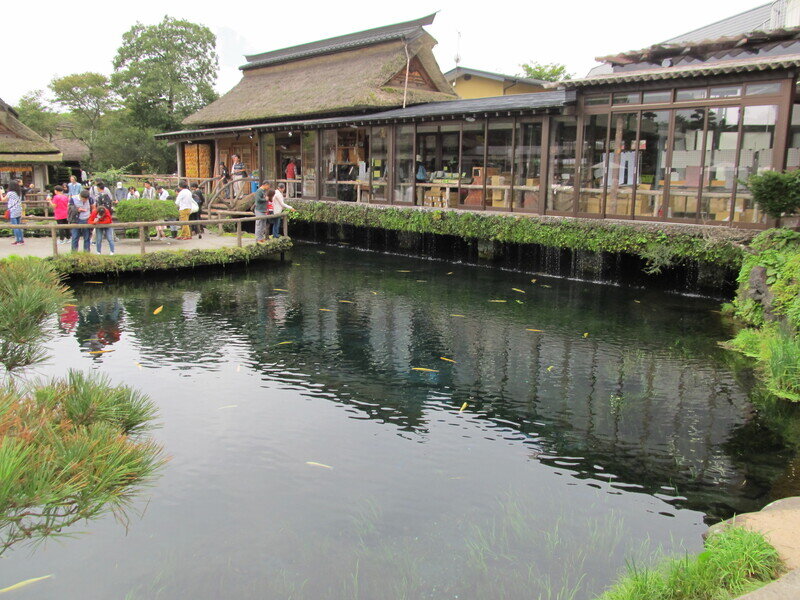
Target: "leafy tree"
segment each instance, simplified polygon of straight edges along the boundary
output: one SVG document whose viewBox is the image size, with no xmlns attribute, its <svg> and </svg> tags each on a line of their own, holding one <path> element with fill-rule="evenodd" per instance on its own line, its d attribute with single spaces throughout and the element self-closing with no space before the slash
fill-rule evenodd
<svg viewBox="0 0 800 600">
<path fill-rule="evenodd" d="M 215 50 L 216 38 L 209 28 L 192 22 L 165 16 L 161 22 L 155 25 L 145 25 L 137 23 L 123 35 L 123 42 L 118 51 L 113 63 L 115 71 L 112 77 L 115 89 L 119 92 L 135 123 L 144 127 L 154 127 L 162 130 L 177 128 L 182 119 L 217 98 L 213 87 L 218 71 L 218 58 Z"/>
<path fill-rule="evenodd" d="M 558 63 L 541 63 L 534 61 L 520 65 L 523 71 L 520 75 L 526 77 L 545 81 L 556 82 L 571 78 L 574 74 L 568 72 L 565 65 Z"/>
<path fill-rule="evenodd" d="M 46 139 L 51 139 L 57 127 L 59 120 L 59 115 L 49 107 L 44 98 L 44 90 L 35 90 L 23 95 L 15 109 L 19 116 L 20 121 L 29 127 L 34 131 Z"/>
<path fill-rule="evenodd" d="M 84 142 L 88 146 L 90 154 L 89 163 L 93 160 L 96 142 L 103 116 L 117 107 L 117 100 L 112 90 L 108 77 L 99 73 L 85 72 L 87 73 L 74 74 L 54 79 L 50 84 L 50 88 L 55 96 L 56 102 L 70 111 L 75 126 L 72 130 L 72 135 Z"/>
<path fill-rule="evenodd" d="M 132 173 L 171 173 L 177 169 L 175 148 L 163 140 L 155 140 L 154 135 L 160 131 L 150 127 L 140 127 L 133 120 L 129 110 L 123 109 L 110 113 L 104 117 L 95 143 L 96 157 L 92 166 L 95 170 L 104 170 L 116 167 L 127 166 L 126 170 Z"/>
</svg>

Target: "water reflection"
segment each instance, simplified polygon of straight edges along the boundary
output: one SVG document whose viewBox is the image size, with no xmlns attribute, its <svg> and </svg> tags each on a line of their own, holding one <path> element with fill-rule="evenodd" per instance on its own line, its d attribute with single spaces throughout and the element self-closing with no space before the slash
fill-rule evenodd
<svg viewBox="0 0 800 600">
<path fill-rule="evenodd" d="M 104 590 L 147 599 L 158 589 L 166 597 L 442 597 L 485 590 L 488 597 L 588 597 L 604 588 L 629 557 L 640 560 L 661 545 L 668 550 L 699 546 L 698 512 L 709 521 L 757 508 L 792 487 L 796 468 L 786 426 L 796 416 L 751 405 L 749 381 L 715 342 L 731 336 L 712 301 L 543 278 L 533 282 L 522 274 L 329 248 L 304 247 L 293 252 L 294 265 L 179 280 L 131 280 L 117 285 L 77 287 L 79 320 L 62 316 L 64 346 L 115 348 L 114 354 L 91 355 L 96 366 L 144 387 L 163 404 L 165 448 L 175 458 L 144 519 L 122 543 L 143 576 L 113 572 Z M 82 556 L 95 558 L 108 551 L 107 532 Z"/>
</svg>

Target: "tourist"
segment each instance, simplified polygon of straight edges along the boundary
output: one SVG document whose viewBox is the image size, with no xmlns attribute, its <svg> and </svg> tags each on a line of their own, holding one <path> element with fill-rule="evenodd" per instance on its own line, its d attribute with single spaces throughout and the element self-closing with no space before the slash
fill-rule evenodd
<svg viewBox="0 0 800 600">
<path fill-rule="evenodd" d="M 242 180 L 247 177 L 246 166 L 237 154 L 233 154 L 231 158 L 233 162 L 232 167 L 232 172 L 234 184 L 235 198 L 239 198 L 243 195 L 244 183 Z"/>
<path fill-rule="evenodd" d="M 18 181 L 12 180 L 7 187 L 7 191 L 2 197 L 2 201 L 7 203 L 7 209 L 9 216 L 10 224 L 20 224 L 23 212 L 22 188 Z M 15 227 L 13 230 L 15 240 L 11 245 L 20 245 L 24 244 L 24 239 L 23 230 Z"/>
<path fill-rule="evenodd" d="M 126 199 L 127 200 L 139 199 L 140 198 L 140 194 L 133 185 L 128 188 Z"/>
<path fill-rule="evenodd" d="M 294 158 L 290 158 L 285 170 L 285 175 L 288 182 L 287 188 L 289 197 L 295 197 L 296 193 L 296 185 L 294 181 L 297 177 L 297 172 L 296 163 Z"/>
<path fill-rule="evenodd" d="M 96 186 L 96 194 L 94 200 L 95 207 L 104 206 L 107 210 L 113 214 L 113 208 L 118 202 L 118 200 L 112 198 L 109 191 L 101 181 Z"/>
<path fill-rule="evenodd" d="M 102 242 L 105 237 L 108 241 L 110 251 L 110 255 L 114 255 L 115 249 L 113 227 L 97 227 L 95 230 L 95 236 L 97 253 L 102 255 Z M 112 224 L 112 216 L 111 211 L 107 209 L 104 205 L 98 205 L 91 213 L 88 222 L 93 225 Z"/>
<path fill-rule="evenodd" d="M 425 187 L 419 184 L 427 183 L 428 178 L 428 174 L 421 155 L 416 155 L 416 166 L 415 179 L 417 183 L 417 196 L 416 205 L 423 205 L 424 201 Z"/>
<path fill-rule="evenodd" d="M 205 200 L 204 194 L 200 189 L 199 184 L 195 182 L 191 184 L 190 189 L 193 198 L 198 206 L 198 211 L 191 213 L 190 218 L 191 221 L 198 221 L 198 224 L 192 226 L 193 231 L 198 234 L 201 239 L 204 228 L 201 222 L 201 213 Z"/>
<path fill-rule="evenodd" d="M 256 217 L 267 216 L 271 211 L 272 196 L 274 198 L 274 191 L 270 189 L 270 182 L 263 182 L 255 193 L 254 212 Z M 266 237 L 267 221 L 264 219 L 255 222 L 255 235 L 257 243 L 264 242 Z M 272 194 L 268 199 L 268 193 Z"/>
<path fill-rule="evenodd" d="M 294 208 L 285 203 L 283 194 L 284 188 L 284 184 L 279 184 L 278 189 L 275 194 L 273 200 L 273 207 L 272 214 L 279 215 L 285 210 L 294 210 Z M 281 236 L 281 231 L 282 219 L 274 219 L 272 223 L 272 235 L 275 239 Z"/>
<path fill-rule="evenodd" d="M 168 190 L 167 190 L 160 185 L 156 187 L 156 194 L 159 200 L 166 201 L 164 200 L 169 200 L 170 195 L 169 194 Z"/>
<path fill-rule="evenodd" d="M 229 198 L 229 187 L 226 186 L 230 181 L 230 174 L 224 162 L 219 162 L 219 170 L 220 176 L 217 190 L 218 189 L 222 188 L 222 194 L 225 199 Z"/>
<path fill-rule="evenodd" d="M 63 225 L 68 225 L 68 212 L 70 197 L 64 194 L 64 188 L 60 185 L 55 185 L 54 190 L 55 194 L 50 202 L 54 209 L 54 216 L 58 224 Z M 66 244 L 70 237 L 69 230 L 65 228 L 58 231 L 58 244 Z"/>
<path fill-rule="evenodd" d="M 117 182 L 116 187 L 114 191 L 114 196 L 115 204 L 122 200 L 125 200 L 127 196 L 127 191 L 123 186 L 122 182 Z"/>
<path fill-rule="evenodd" d="M 67 188 L 68 196 L 71 198 L 78 196 L 83 189 L 83 186 L 78 182 L 76 176 L 72 175 L 68 184 L 67 183 Z"/>
<path fill-rule="evenodd" d="M 83 225 L 87 224 L 92 212 L 92 205 L 89 191 L 83 190 L 76 199 L 70 199 L 73 215 L 69 222 L 76 224 Z M 83 237 L 83 250 L 89 253 L 91 243 L 90 239 L 91 235 L 91 228 L 72 228 L 71 233 L 71 248 L 73 252 L 78 251 L 79 241 Z"/>
<path fill-rule="evenodd" d="M 179 192 L 175 201 L 179 211 L 179 220 L 188 223 L 194 204 L 192 194 L 188 188 L 188 184 L 184 181 L 179 182 Z M 183 225 L 180 231 L 179 240 L 192 240 L 192 234 L 189 225 Z"/>
<path fill-rule="evenodd" d="M 153 200 L 156 198 L 156 191 L 152 185 L 150 181 L 144 181 L 144 189 L 142 195 L 142 199 Z"/>
</svg>

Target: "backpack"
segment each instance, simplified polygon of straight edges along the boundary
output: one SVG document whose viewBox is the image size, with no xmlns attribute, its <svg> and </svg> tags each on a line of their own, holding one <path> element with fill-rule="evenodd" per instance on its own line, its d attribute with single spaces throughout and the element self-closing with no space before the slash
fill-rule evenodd
<svg viewBox="0 0 800 600">
<path fill-rule="evenodd" d="M 79 222 L 79 214 L 78 207 L 75 202 L 75 198 L 70 198 L 70 202 L 69 202 L 67 219 L 68 223 L 73 224 Z"/>
</svg>

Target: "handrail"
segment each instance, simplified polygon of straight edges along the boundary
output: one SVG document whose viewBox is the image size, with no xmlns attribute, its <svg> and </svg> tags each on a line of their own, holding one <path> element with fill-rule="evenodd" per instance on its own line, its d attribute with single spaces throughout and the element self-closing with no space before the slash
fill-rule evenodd
<svg viewBox="0 0 800 600">
<path fill-rule="evenodd" d="M 123 222 L 96 224 L 78 224 L 34 223 L 6 224 L 3 228 L 30 230 L 47 230 L 51 232 L 53 256 L 58 256 L 57 232 L 61 230 L 84 229 L 132 229 L 137 228 L 139 232 L 140 254 L 145 255 L 145 229 L 161 226 L 170 227 L 175 226 L 218 225 L 221 235 L 224 223 L 236 223 L 237 247 L 242 247 L 242 223 L 261 221 L 271 221 L 277 219 L 282 219 L 282 235 L 288 237 L 288 221 L 286 213 L 277 215 L 256 215 L 249 217 L 208 219 L 200 221 L 181 221 L 175 220 L 163 221 Z"/>
</svg>

